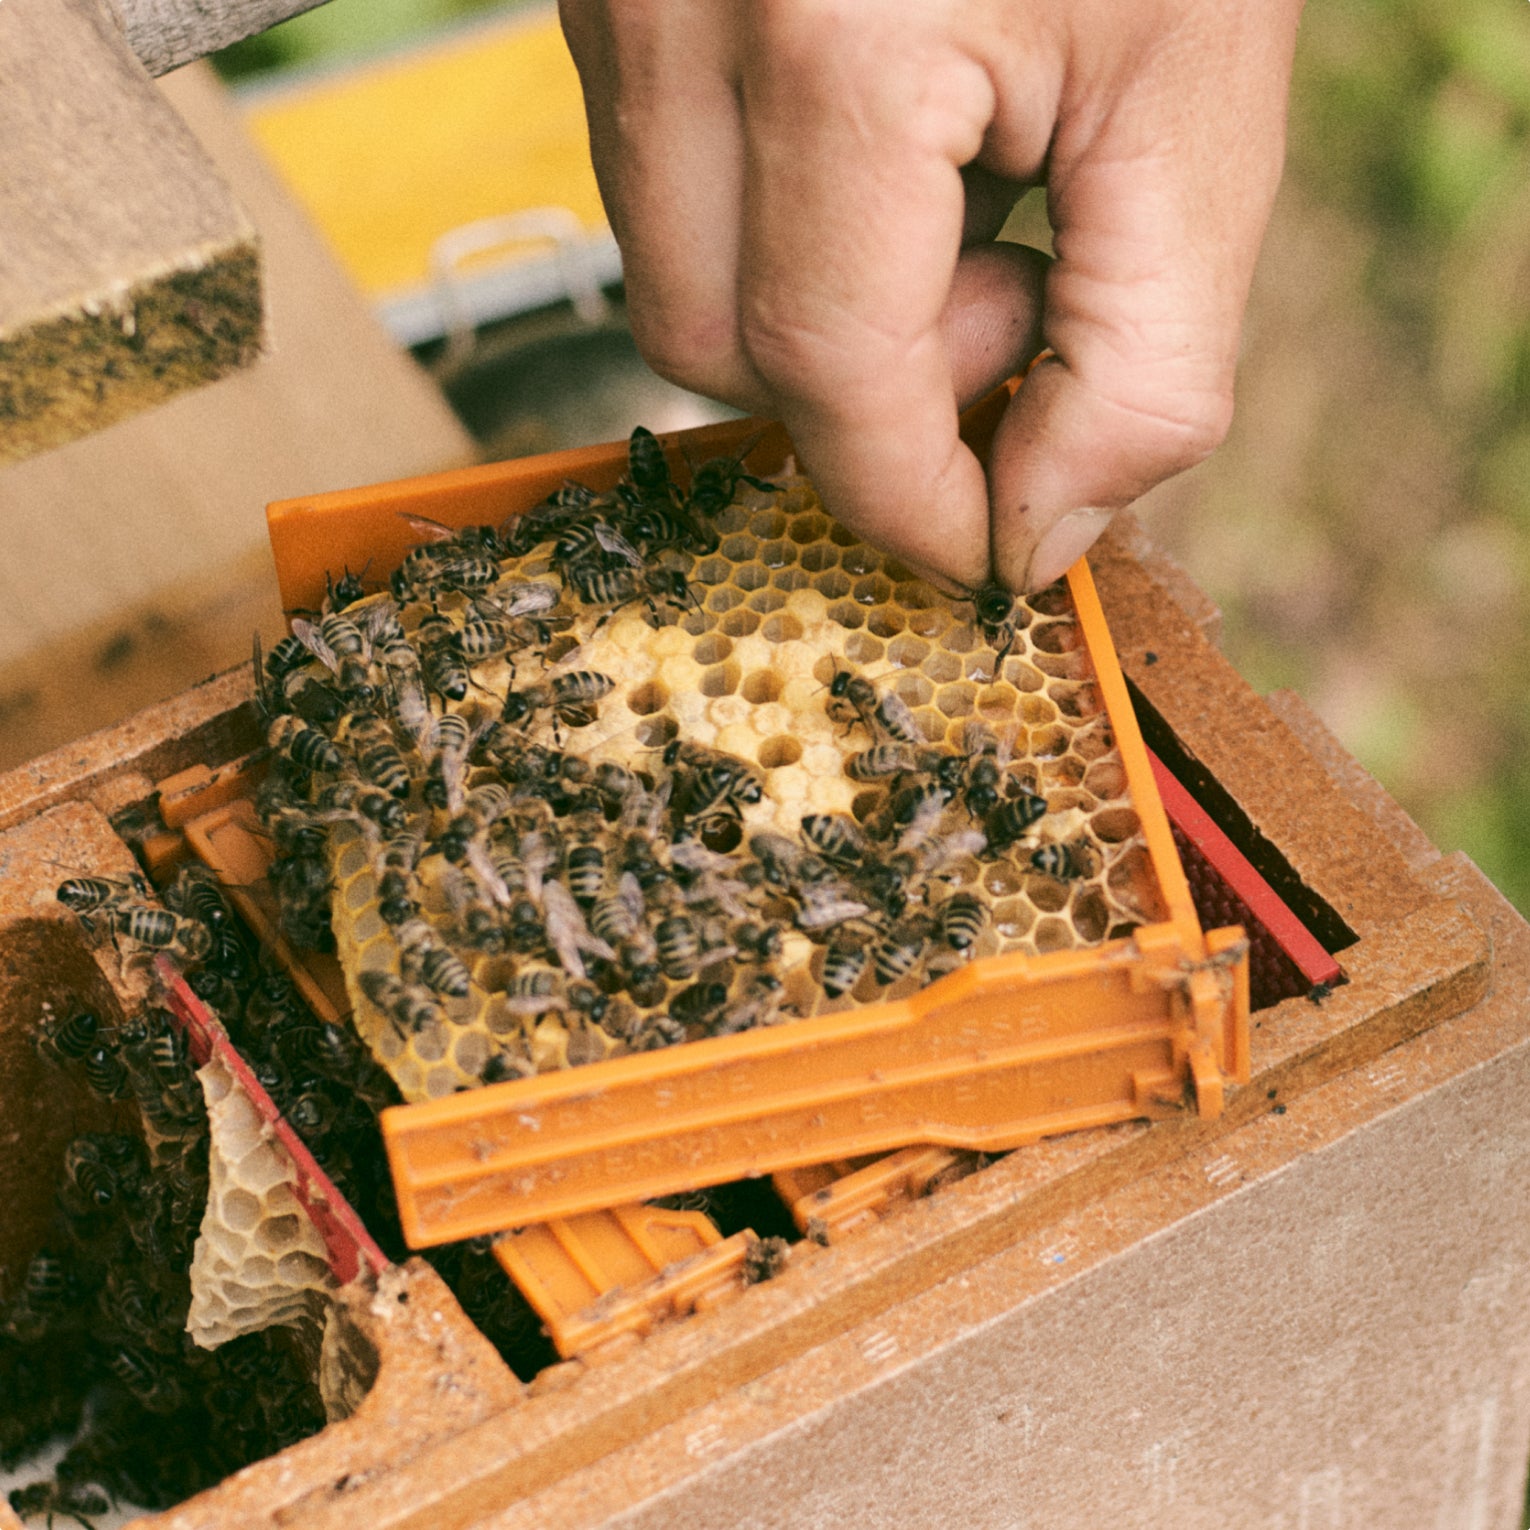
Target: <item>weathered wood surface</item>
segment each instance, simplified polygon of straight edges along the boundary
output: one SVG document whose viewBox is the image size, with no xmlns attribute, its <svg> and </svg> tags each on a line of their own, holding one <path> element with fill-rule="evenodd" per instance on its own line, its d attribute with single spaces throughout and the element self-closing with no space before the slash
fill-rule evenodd
<svg viewBox="0 0 1530 1530">
<path fill-rule="evenodd" d="M 190 128 L 256 224 L 271 347 L 239 373 L 58 449 L 0 469 L 0 768 L 8 768 L 174 693 L 249 655 L 251 628 L 260 626 L 268 644 L 283 631 L 263 512 L 266 501 L 465 465 L 476 449 L 430 380 L 388 337 L 249 137 L 238 112 L 208 64 L 178 71 L 155 86 Z"/>
<path fill-rule="evenodd" d="M 109 0 L 128 42 L 149 74 L 157 76 L 258 33 L 320 4 L 324 0 Z"/>
<path fill-rule="evenodd" d="M 258 350 L 262 324 L 255 230 L 203 152 L 146 73 L 110 15 L 93 0 L 8 0 L 0 6 L 0 462 L 16 460 L 96 430 L 187 388 L 204 384 L 250 361 Z"/>
</svg>

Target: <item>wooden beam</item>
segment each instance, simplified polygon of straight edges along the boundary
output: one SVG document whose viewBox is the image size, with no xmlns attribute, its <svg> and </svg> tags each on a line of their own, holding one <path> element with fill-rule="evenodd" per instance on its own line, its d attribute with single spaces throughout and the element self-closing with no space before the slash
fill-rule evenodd
<svg viewBox="0 0 1530 1530">
<path fill-rule="evenodd" d="M 188 388 L 209 382 L 254 358 L 262 335 L 259 275 L 254 229 L 199 146 L 153 84 L 109 12 L 95 0 L 6 0 L 0 7 L 0 462 L 17 460 L 100 428 Z"/>
<path fill-rule="evenodd" d="M 110 0 L 127 40 L 149 74 L 157 76 L 265 30 L 293 16 L 316 7 L 324 0 Z"/>
</svg>

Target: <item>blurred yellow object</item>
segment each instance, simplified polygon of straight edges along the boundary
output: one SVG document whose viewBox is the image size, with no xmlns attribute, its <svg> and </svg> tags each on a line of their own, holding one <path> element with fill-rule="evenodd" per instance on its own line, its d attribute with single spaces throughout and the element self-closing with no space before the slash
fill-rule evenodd
<svg viewBox="0 0 1530 1530">
<path fill-rule="evenodd" d="M 551 205 L 570 209 L 591 234 L 605 231 L 605 219 L 592 168 L 579 81 L 551 5 L 468 30 L 424 48 L 256 97 L 247 110 L 248 126 L 360 287 L 375 300 L 429 285 L 431 246 L 446 231 L 482 218 Z"/>
</svg>

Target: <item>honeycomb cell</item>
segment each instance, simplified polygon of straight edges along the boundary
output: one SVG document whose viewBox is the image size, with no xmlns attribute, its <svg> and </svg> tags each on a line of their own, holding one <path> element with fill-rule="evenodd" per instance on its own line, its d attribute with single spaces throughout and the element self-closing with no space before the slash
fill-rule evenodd
<svg viewBox="0 0 1530 1530">
<path fill-rule="evenodd" d="M 279 1254 L 299 1240 L 302 1234 L 303 1218 L 295 1212 L 273 1216 L 265 1214 L 254 1229 L 254 1242 L 270 1253 Z"/>
<path fill-rule="evenodd" d="M 880 606 L 892 592 L 892 584 L 879 574 L 869 574 L 862 578 L 858 578 L 851 592 L 851 598 L 862 606 Z"/>
<path fill-rule="evenodd" d="M 731 638 L 747 637 L 757 631 L 763 619 L 758 612 L 745 608 L 728 611 L 718 623 L 718 630 Z"/>
<path fill-rule="evenodd" d="M 629 709 L 638 716 L 646 716 L 660 712 L 668 706 L 670 698 L 668 687 L 655 679 L 635 687 L 627 693 L 626 700 Z"/>
<path fill-rule="evenodd" d="M 1040 691 L 1045 684 L 1045 677 L 1024 658 L 1010 657 L 1004 664 L 1003 673 L 1004 679 L 1018 691 L 1029 693 Z"/>
<path fill-rule="evenodd" d="M 1097 690 L 1091 683 L 1071 684 L 1067 682 L 1054 681 L 1046 687 L 1048 694 L 1055 703 L 1062 716 L 1076 720 L 1092 717 L 1100 713 L 1101 705 Z"/>
<path fill-rule="evenodd" d="M 730 564 L 746 566 L 757 557 L 757 545 L 752 537 L 740 534 L 726 538 L 721 545 L 721 558 Z M 736 568 L 732 576 L 738 579 L 738 572 Z"/>
<path fill-rule="evenodd" d="M 1082 779 L 1086 788 L 1100 799 L 1111 799 L 1124 795 L 1127 785 L 1124 767 L 1117 755 L 1097 760 L 1088 767 Z"/>
<path fill-rule="evenodd" d="M 1059 725 L 1032 728 L 1029 738 L 1030 753 L 1041 760 L 1060 756 L 1067 750 L 1070 739 L 1068 731 Z"/>
<path fill-rule="evenodd" d="M 796 545 L 789 540 L 784 539 L 765 543 L 761 545 L 756 555 L 765 566 L 773 570 L 782 568 L 795 562 L 798 552 Z"/>
<path fill-rule="evenodd" d="M 778 508 L 768 507 L 757 511 L 751 515 L 747 523 L 750 535 L 761 542 L 765 542 L 780 538 L 785 534 L 788 524 L 787 516 Z"/>
<path fill-rule="evenodd" d="M 697 643 L 693 651 L 692 657 L 697 664 L 705 667 L 718 664 L 729 658 L 733 650 L 733 644 L 729 637 L 718 632 L 711 632 Z"/>
<path fill-rule="evenodd" d="M 887 639 L 895 638 L 903 632 L 905 624 L 902 614 L 894 608 L 886 606 L 875 606 L 870 612 L 867 625 L 869 630 L 875 635 Z"/>
<path fill-rule="evenodd" d="M 688 634 L 694 637 L 698 637 L 710 629 L 711 619 L 705 611 L 696 610 L 686 613 L 680 620 L 679 625 Z"/>
<path fill-rule="evenodd" d="M 881 563 L 881 555 L 867 544 L 856 542 L 852 545 L 847 546 L 841 557 L 841 565 L 851 576 L 862 576 L 880 571 Z"/>
<path fill-rule="evenodd" d="M 425 1071 L 423 1079 L 423 1093 L 425 1098 L 430 1099 L 444 1098 L 456 1092 L 460 1081 L 455 1069 L 447 1066 L 439 1066 Z"/>
<path fill-rule="evenodd" d="M 261 1219 L 262 1210 L 260 1200 L 248 1190 L 241 1188 L 232 1188 L 224 1192 L 219 1204 L 221 1219 L 227 1226 L 239 1232 L 246 1232 L 254 1228 Z"/>
<path fill-rule="evenodd" d="M 953 681 L 961 675 L 962 669 L 961 661 L 958 657 L 940 650 L 930 650 L 926 658 L 921 661 L 924 674 L 935 684 L 944 684 Z"/>
<path fill-rule="evenodd" d="M 944 687 L 934 694 L 934 703 L 945 716 L 955 719 L 969 716 L 973 710 L 977 689 L 969 683 L 959 683 Z"/>
<path fill-rule="evenodd" d="M 1105 808 L 1095 815 L 1091 825 L 1094 833 L 1103 844 L 1119 844 L 1128 841 L 1139 832 L 1140 824 L 1135 810 L 1127 806 Z"/>
<path fill-rule="evenodd" d="M 995 932 L 1006 947 L 1022 941 L 1034 927 L 1037 917 L 1034 909 L 1024 898 L 1008 897 L 997 903 L 992 911 Z"/>
<path fill-rule="evenodd" d="M 781 612 L 769 617 L 764 623 L 761 629 L 761 635 L 769 642 L 777 644 L 795 642 L 803 637 L 803 625 L 795 616 L 788 612 Z"/>
<path fill-rule="evenodd" d="M 902 634 L 888 645 L 887 656 L 890 662 L 902 668 L 916 668 L 923 664 L 930 651 L 929 644 L 912 635 Z M 874 625 L 870 630 L 876 632 Z M 877 633 L 877 635 L 893 635 Z"/>
<path fill-rule="evenodd" d="M 986 866 L 982 874 L 982 883 L 987 892 L 994 898 L 1005 898 L 1020 892 L 1024 885 L 1024 879 L 1013 865 L 1007 860 Z"/>
<path fill-rule="evenodd" d="M 969 624 L 952 624 L 943 636 L 943 646 L 951 652 L 964 655 L 973 651 L 982 640 L 978 630 Z"/>
<path fill-rule="evenodd" d="M 759 591 L 769 583 L 770 573 L 763 565 L 756 562 L 749 562 L 738 568 L 734 573 L 733 582 L 741 590 L 747 592 Z"/>
<path fill-rule="evenodd" d="M 1084 763 L 1070 752 L 1056 761 L 1048 770 L 1049 779 L 1060 787 L 1077 788 L 1083 780 L 1085 772 Z M 1076 799 L 1085 812 L 1092 811 L 1097 804 L 1092 793 L 1081 792 Z"/>
<path fill-rule="evenodd" d="M 1027 891 L 1030 901 L 1037 910 L 1044 914 L 1058 914 L 1069 905 L 1072 894 L 1070 883 L 1035 872 L 1030 879 Z"/>
<path fill-rule="evenodd" d="M 796 515 L 790 522 L 787 534 L 800 545 L 819 542 L 827 536 L 830 523 L 825 515 L 814 513 Z"/>
<path fill-rule="evenodd" d="M 830 540 L 842 548 L 854 548 L 862 546 L 854 532 L 837 521 L 831 523 L 828 533 Z"/>
<path fill-rule="evenodd" d="M 772 584 L 774 588 L 787 592 L 792 592 L 808 587 L 811 582 L 811 576 L 800 567 L 781 567 L 772 574 Z"/>
<path fill-rule="evenodd" d="M 745 598 L 744 592 L 731 585 L 720 585 L 708 592 L 704 603 L 707 610 L 718 613 L 727 612 L 742 604 Z"/>
<path fill-rule="evenodd" d="M 757 670 L 744 677 L 742 684 L 742 696 L 755 707 L 779 701 L 784 685 L 783 677 L 774 670 Z"/>
<path fill-rule="evenodd" d="M 698 561 L 692 573 L 693 582 L 720 587 L 726 585 L 733 574 L 733 565 L 724 557 L 709 557 Z"/>
<path fill-rule="evenodd" d="M 1072 923 L 1079 938 L 1087 944 L 1098 944 L 1106 939 L 1110 925 L 1110 912 L 1103 893 L 1096 887 L 1080 888 L 1074 899 L 1071 914 Z"/>
<path fill-rule="evenodd" d="M 880 664 L 883 653 L 883 645 L 880 638 L 875 638 L 868 632 L 852 632 L 845 641 L 845 656 L 854 664 Z"/>
<path fill-rule="evenodd" d="M 837 567 L 839 559 L 839 549 L 829 542 L 823 541 L 803 547 L 799 556 L 799 565 L 811 574 L 818 574 Z"/>
<path fill-rule="evenodd" d="M 702 695 L 713 698 L 732 695 L 737 689 L 742 677 L 741 666 L 735 661 L 730 660 L 705 671 L 701 678 L 699 688 Z"/>
<path fill-rule="evenodd" d="M 1031 938 L 1036 950 L 1040 954 L 1069 949 L 1076 944 L 1072 929 L 1066 920 L 1054 916 L 1040 919 L 1035 926 Z"/>
<path fill-rule="evenodd" d="M 892 597 L 900 607 L 907 611 L 923 610 L 945 605 L 945 599 L 929 585 L 921 580 L 897 580 L 895 566 L 890 566 L 885 570 L 889 577 L 896 580 Z"/>
<path fill-rule="evenodd" d="M 774 770 L 797 763 L 803 755 L 803 744 L 795 735 L 785 734 L 768 738 L 759 746 L 758 757 L 760 765 L 767 770 Z"/>
<path fill-rule="evenodd" d="M 480 1030 L 474 1029 L 465 1031 L 455 1039 L 451 1049 L 453 1061 L 462 1072 L 474 1078 L 481 1077 L 490 1053 L 489 1040 Z"/>
<path fill-rule="evenodd" d="M 671 715 L 666 714 L 643 721 L 634 730 L 634 737 L 641 747 L 648 749 L 661 749 L 678 737 L 679 731 L 678 721 Z"/>
<path fill-rule="evenodd" d="M 925 609 L 910 609 L 907 614 L 907 625 L 910 630 L 933 641 L 938 639 L 950 624 L 949 612 L 936 607 L 932 607 Z"/>
<path fill-rule="evenodd" d="M 849 629 L 856 629 L 864 624 L 866 613 L 862 608 L 849 601 L 840 601 L 830 607 L 828 614 L 829 620 L 840 626 Z"/>
<path fill-rule="evenodd" d="M 748 604 L 750 608 L 765 614 L 780 610 L 787 603 L 787 595 L 781 591 L 773 588 L 759 588 L 749 597 Z"/>
</svg>

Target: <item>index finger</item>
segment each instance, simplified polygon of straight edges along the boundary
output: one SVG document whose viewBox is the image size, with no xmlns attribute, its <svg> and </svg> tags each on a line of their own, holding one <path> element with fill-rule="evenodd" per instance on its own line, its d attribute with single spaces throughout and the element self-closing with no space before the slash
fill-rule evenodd
<svg viewBox="0 0 1530 1530">
<path fill-rule="evenodd" d="M 744 225 L 739 258 L 740 338 L 828 507 L 848 525 L 912 567 L 971 588 L 986 582 L 989 566 L 989 503 L 983 472 L 957 434 L 957 402 L 942 320 L 962 240 L 963 192 L 959 166 L 977 155 L 993 101 L 983 69 L 894 7 L 860 15 L 854 30 L 822 14 L 805 19 L 790 6 L 768 9 L 746 51 L 742 82 L 745 135 Z"/>
</svg>

